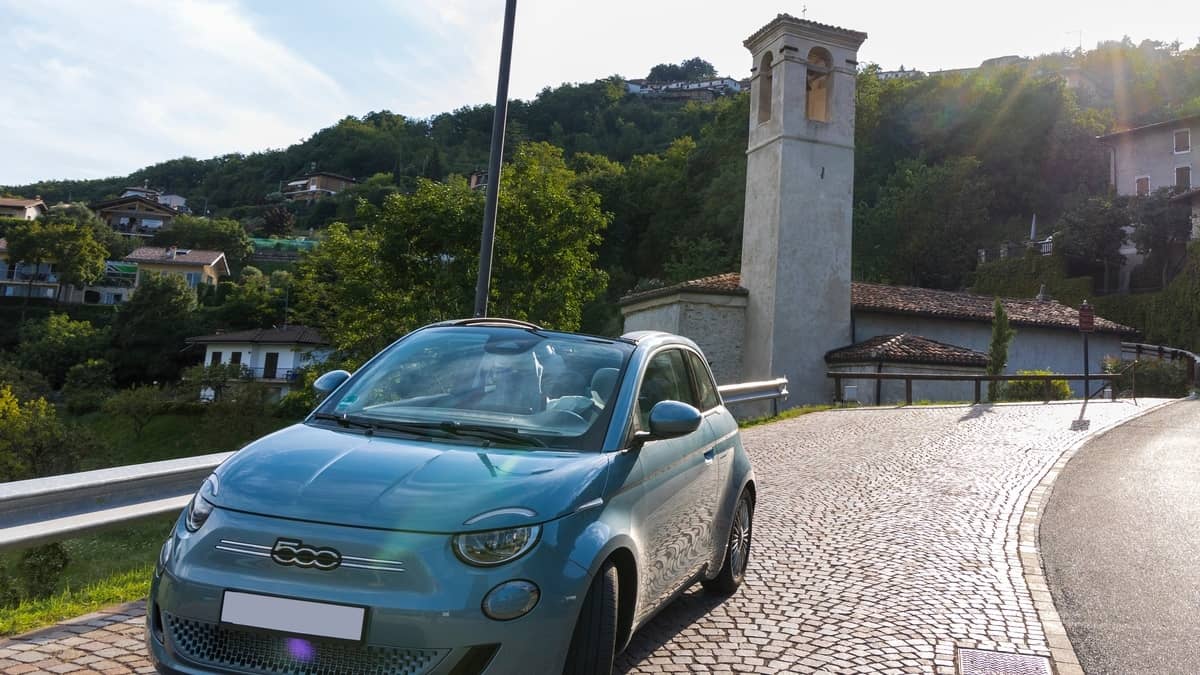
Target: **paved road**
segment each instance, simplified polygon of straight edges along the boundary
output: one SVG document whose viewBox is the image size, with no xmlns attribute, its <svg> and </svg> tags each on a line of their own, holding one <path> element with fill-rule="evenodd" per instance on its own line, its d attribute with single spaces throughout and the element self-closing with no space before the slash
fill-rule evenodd
<svg viewBox="0 0 1200 675">
<path fill-rule="evenodd" d="M 1149 414 L 1091 441 L 1072 459 L 1058 479 L 1043 516 L 1041 531 L 1042 552 L 1050 589 L 1081 663 L 1088 674 L 1200 673 L 1200 417 L 1200 401 L 1186 401 Z"/>
<path fill-rule="evenodd" d="M 639 632 L 618 665 L 623 673 L 693 672 L 955 674 L 955 649 L 963 646 L 1047 657 L 1051 653 L 1021 566 L 1017 535 L 1023 506 L 1038 480 L 1083 433 L 1070 428 L 1081 412 L 1078 403 L 828 411 L 749 430 L 744 435 L 760 481 L 751 566 L 746 584 L 732 597 L 718 601 L 694 588 Z M 140 647 L 140 608 L 124 606 L 114 614 L 93 617 L 0 643 L 0 670 L 7 673 L 86 672 L 127 673 L 147 666 Z M 1086 411 L 1093 430 L 1127 418 L 1147 406 L 1139 408 L 1128 402 L 1091 404 Z"/>
</svg>

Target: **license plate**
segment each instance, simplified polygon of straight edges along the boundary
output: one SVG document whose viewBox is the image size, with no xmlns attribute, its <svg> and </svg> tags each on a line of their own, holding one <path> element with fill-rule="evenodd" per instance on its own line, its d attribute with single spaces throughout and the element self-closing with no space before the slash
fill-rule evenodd
<svg viewBox="0 0 1200 675">
<path fill-rule="evenodd" d="M 365 616 L 365 608 L 358 607 L 276 597 L 231 591 L 225 591 L 221 612 L 221 622 L 283 632 L 358 641 L 362 639 Z"/>
</svg>

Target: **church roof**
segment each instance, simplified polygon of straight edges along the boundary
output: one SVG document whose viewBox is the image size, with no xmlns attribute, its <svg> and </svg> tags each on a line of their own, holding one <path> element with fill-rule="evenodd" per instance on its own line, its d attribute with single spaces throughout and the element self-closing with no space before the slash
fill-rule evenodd
<svg viewBox="0 0 1200 675">
<path fill-rule="evenodd" d="M 785 13 L 779 13 L 777 17 L 758 30 L 745 40 L 744 44 L 748 46 L 766 33 L 772 26 L 781 21 L 809 26 L 815 28 L 842 33 L 856 39 L 859 43 L 867 38 L 867 33 L 829 24 L 825 24 L 801 18 Z"/>
<path fill-rule="evenodd" d="M 829 351 L 825 356 L 826 363 L 885 362 L 986 367 L 989 361 L 988 355 L 974 350 L 944 343 L 910 334 L 876 336 L 852 345 Z"/>
<path fill-rule="evenodd" d="M 853 282 L 851 293 L 851 305 L 853 310 L 960 320 L 992 322 L 994 297 L 961 292 L 860 282 Z M 1053 300 L 1003 298 L 1002 302 L 1012 324 L 1030 326 L 1078 330 L 1078 310 Z M 750 292 L 741 285 L 739 272 L 730 272 L 627 295 L 618 302 L 623 305 L 682 292 L 693 292 L 732 295 L 745 295 Z M 1097 316 L 1094 323 L 1096 332 L 1105 333 L 1130 334 L 1137 333 L 1134 329 Z"/>
</svg>

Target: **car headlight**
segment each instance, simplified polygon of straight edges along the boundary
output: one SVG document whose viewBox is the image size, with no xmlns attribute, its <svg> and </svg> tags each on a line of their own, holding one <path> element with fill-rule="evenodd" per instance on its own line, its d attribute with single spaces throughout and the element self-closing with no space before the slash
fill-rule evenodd
<svg viewBox="0 0 1200 675">
<path fill-rule="evenodd" d="M 532 548 L 537 542 L 540 532 L 540 526 L 534 525 L 484 532 L 459 534 L 453 538 L 453 547 L 458 557 L 468 564 L 485 567 L 499 565 L 516 559 Z"/>
<path fill-rule="evenodd" d="M 218 493 L 219 485 L 216 474 L 207 477 L 188 505 L 186 512 L 185 525 L 190 532 L 196 532 L 202 527 L 211 514 L 214 507 L 210 500 Z"/>
</svg>

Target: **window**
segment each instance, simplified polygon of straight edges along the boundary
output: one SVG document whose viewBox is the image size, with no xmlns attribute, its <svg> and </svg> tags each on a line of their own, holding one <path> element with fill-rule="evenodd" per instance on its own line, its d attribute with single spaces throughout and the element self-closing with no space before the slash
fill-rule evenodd
<svg viewBox="0 0 1200 675">
<path fill-rule="evenodd" d="M 687 352 L 688 361 L 691 367 L 692 376 L 695 383 L 701 410 L 709 410 L 722 404 L 708 369 L 702 358 L 694 352 Z"/>
<path fill-rule="evenodd" d="M 665 400 L 679 401 L 699 407 L 692 390 L 688 369 L 685 363 L 683 352 L 677 349 L 669 349 L 654 356 L 647 366 L 638 395 L 638 429 L 649 430 L 649 414 L 654 405 Z"/>
<path fill-rule="evenodd" d="M 1149 176 L 1142 176 L 1135 179 L 1135 194 L 1138 196 L 1147 196 L 1150 192 Z"/>
<path fill-rule="evenodd" d="M 772 67 L 773 57 L 771 53 L 767 51 L 762 59 L 759 71 L 759 78 L 758 123 L 764 123 L 770 120 L 772 112 L 773 82 Z"/>
<path fill-rule="evenodd" d="M 829 108 L 832 58 L 827 50 L 819 47 L 815 47 L 809 51 L 806 84 L 806 111 L 808 119 L 815 121 L 828 122 L 830 118 Z"/>
<path fill-rule="evenodd" d="M 240 365 L 242 360 L 242 354 L 239 350 L 230 354 L 230 364 L 236 365 Z"/>
<path fill-rule="evenodd" d="M 1190 129 L 1182 129 L 1174 132 L 1174 152 L 1177 154 L 1185 153 L 1190 151 Z"/>
<path fill-rule="evenodd" d="M 201 279 L 201 274 L 196 272 L 188 272 L 184 275 L 189 287 L 194 288 L 198 285 Z"/>
<path fill-rule="evenodd" d="M 210 365 L 217 365 L 221 364 L 222 360 L 222 352 L 218 351 L 213 351 L 215 352 L 211 352 L 210 359 Z"/>
<path fill-rule="evenodd" d="M 1191 166 L 1184 166 L 1175 168 L 1175 183 L 1177 191 L 1187 191 L 1191 189 Z"/>
</svg>

